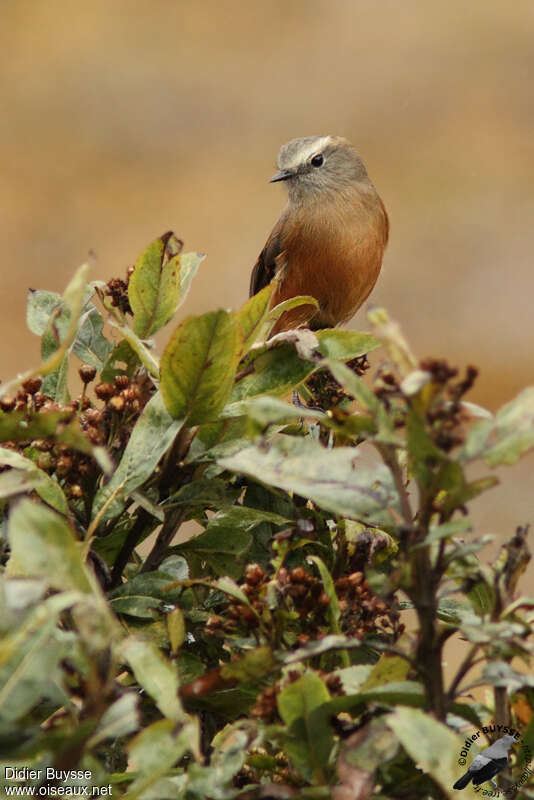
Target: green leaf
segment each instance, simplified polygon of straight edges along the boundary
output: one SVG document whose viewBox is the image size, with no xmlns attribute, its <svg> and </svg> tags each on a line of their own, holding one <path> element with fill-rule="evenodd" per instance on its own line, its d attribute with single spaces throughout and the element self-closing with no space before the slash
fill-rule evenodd
<svg viewBox="0 0 534 800">
<path fill-rule="evenodd" d="M 475 497 L 498 484 L 498 479 L 494 476 L 490 476 L 468 483 L 465 478 L 461 465 L 457 462 L 445 461 L 436 476 L 436 485 L 439 489 L 440 493 L 435 501 L 436 509 L 449 514 L 456 509 L 463 506 Z"/>
<path fill-rule="evenodd" d="M 490 585 L 484 580 L 478 580 L 472 586 L 472 580 L 470 580 L 471 587 L 467 592 L 467 596 L 475 612 L 479 617 L 483 617 L 488 614 L 494 609 L 496 600 L 496 593 L 494 587 Z"/>
<path fill-rule="evenodd" d="M 178 304 L 176 308 L 181 307 L 185 300 L 189 291 L 191 283 L 201 263 L 206 257 L 204 253 L 191 252 L 180 254 L 180 295 Z"/>
<path fill-rule="evenodd" d="M 94 366 L 101 371 L 110 353 L 113 349 L 113 345 L 103 336 L 103 319 L 96 307 L 91 304 L 88 311 L 85 312 L 81 318 L 77 334 L 73 346 L 73 352 L 82 362 Z"/>
<path fill-rule="evenodd" d="M 160 567 L 159 572 L 170 576 L 175 580 L 187 580 L 189 576 L 189 568 L 186 559 L 178 555 L 172 555 L 166 558 L 165 558 Z M 164 595 L 168 598 L 168 594 Z"/>
<path fill-rule="evenodd" d="M 329 706 L 330 713 L 338 713 L 344 711 L 352 711 L 357 714 L 359 709 L 370 703 L 378 703 L 394 707 L 400 705 L 424 707 L 426 701 L 423 686 L 416 681 L 393 681 L 377 686 L 365 692 L 359 692 L 354 695 L 347 695 L 335 697 L 330 701 Z"/>
<path fill-rule="evenodd" d="M 169 497 L 166 506 L 179 506 L 184 505 L 193 507 L 198 506 L 217 507 L 233 503 L 236 498 L 236 494 L 230 490 L 225 481 L 219 478 L 200 478 L 182 486 L 175 494 Z"/>
<path fill-rule="evenodd" d="M 81 599 L 79 592 L 67 592 L 54 595 L 43 600 L 30 609 L 23 620 L 19 619 L 16 628 L 12 626 L 5 636 L 0 637 L 0 731 L 7 723 L 11 736 L 17 731 L 13 723 L 22 718 L 45 698 L 55 698 L 59 706 L 66 700 L 59 688 L 60 679 L 59 662 L 72 651 L 73 639 L 72 635 L 59 630 L 57 626 L 59 615 Z M 2 581 L 0 588 L 0 597 L 12 598 L 17 597 L 16 588 L 22 581 Z M 21 608 L 8 608 L 8 612 L 20 614 Z M 7 612 L 3 602 L 3 615 Z"/>
<path fill-rule="evenodd" d="M 387 716 L 388 725 L 394 732 L 413 761 L 425 772 L 430 774 L 448 796 L 454 783 L 466 769 L 458 765 L 458 754 L 463 741 L 457 736 L 445 725 L 437 721 L 422 710 L 400 707 Z"/>
<path fill-rule="evenodd" d="M 88 748 L 93 748 L 107 739 L 115 739 L 126 736 L 136 731 L 139 727 L 140 720 L 137 708 L 137 696 L 132 692 L 125 694 L 113 703 L 105 712 L 101 718 L 95 733 L 88 742 Z"/>
<path fill-rule="evenodd" d="M 329 598 L 330 602 L 328 609 L 328 617 L 332 632 L 336 633 L 340 633 L 339 620 L 340 617 L 339 604 L 332 576 L 324 563 L 319 557 L 313 556 L 309 556 L 306 560 L 315 564 L 320 574 L 325 591 Z"/>
<path fill-rule="evenodd" d="M 249 721 L 245 719 L 226 726 L 216 734 L 212 741 L 209 765 L 203 766 L 192 764 L 187 771 L 187 787 L 183 787 L 183 794 L 177 794 L 176 789 L 170 793 L 169 797 L 213 798 L 213 800 L 228 800 L 236 796 L 237 792 L 232 780 L 244 764 L 251 744 L 252 734 Z M 161 794 L 153 800 L 160 800 Z"/>
<path fill-rule="evenodd" d="M 110 605 L 115 612 L 143 618 L 156 619 L 161 618 L 162 608 L 165 604 L 174 602 L 179 597 L 166 590 L 175 576 L 170 573 L 160 571 L 140 573 L 111 592 L 110 596 Z M 185 579 L 187 575 L 183 574 L 179 579 Z"/>
<path fill-rule="evenodd" d="M 45 577 L 52 588 L 59 589 L 76 589 L 85 593 L 93 593 L 94 583 L 82 558 L 81 544 L 74 539 L 73 533 L 63 517 L 39 503 L 24 498 L 17 504 L 10 516 L 8 531 L 11 553 L 7 568 L 8 574 L 14 576 Z"/>
<path fill-rule="evenodd" d="M 163 601 L 150 596 L 131 594 L 110 599 L 110 607 L 115 613 L 143 619 L 157 620 L 161 618 Z"/>
<path fill-rule="evenodd" d="M 202 533 L 173 548 L 177 552 L 189 552 L 201 557 L 213 570 L 217 575 L 228 575 L 235 579 L 241 575 L 244 565 L 244 556 L 251 546 L 252 538 L 249 532 L 216 526 L 212 529 L 208 528 Z"/>
<path fill-rule="evenodd" d="M 69 358 L 66 354 L 61 360 L 58 367 L 43 378 L 41 389 L 43 393 L 50 397 L 57 403 L 65 405 L 69 402 L 71 398 L 68 388 L 68 380 Z"/>
<path fill-rule="evenodd" d="M 21 494 L 26 494 L 34 490 L 40 482 L 39 476 L 28 473 L 21 470 L 12 469 L 7 472 L 0 473 L 0 499 L 5 500 Z"/>
<path fill-rule="evenodd" d="M 161 361 L 161 392 L 168 411 L 175 418 L 185 419 L 188 425 L 196 425 L 216 419 L 229 397 L 239 357 L 241 335 L 235 317 L 225 311 L 221 310 L 196 317 L 189 317 L 176 330 L 163 353 Z"/>
<path fill-rule="evenodd" d="M 495 416 L 495 420 L 484 420 L 473 427 L 467 437 L 460 457 L 465 460 L 481 457 L 491 466 L 503 464 L 511 465 L 516 463 L 522 456 L 534 447 L 534 387 L 527 387 L 518 396 L 500 409 Z"/>
<path fill-rule="evenodd" d="M 510 694 L 520 691 L 524 686 L 534 687 L 534 676 L 527 675 L 514 669 L 507 662 L 494 660 L 490 663 L 485 664 L 482 673 L 482 683 L 487 683 L 497 687 L 502 687 L 507 689 Z"/>
<path fill-rule="evenodd" d="M 411 666 L 407 660 L 399 656 L 384 653 L 374 665 L 371 671 L 360 688 L 360 692 L 365 693 L 379 687 L 393 683 L 405 681 Z"/>
<path fill-rule="evenodd" d="M 213 553 L 225 553 L 229 555 L 235 556 L 246 551 L 249 547 L 251 542 L 251 538 L 249 534 L 243 531 L 235 531 L 230 528 L 226 529 L 217 526 L 214 530 L 206 529 L 206 531 L 196 536 L 177 546 L 180 550 L 192 551 L 203 556 L 207 556 Z"/>
<path fill-rule="evenodd" d="M 348 393 L 354 397 L 360 404 L 374 416 L 378 413 L 379 403 L 378 399 L 373 392 L 354 371 L 344 364 L 336 362 L 332 360 L 328 360 L 327 365 L 334 377 Z"/>
<path fill-rule="evenodd" d="M 77 271 L 69 283 L 59 304 L 53 308 L 42 335 L 41 347 L 42 363 L 38 370 L 43 377 L 42 392 L 52 397 L 56 402 L 65 403 L 70 399 L 67 383 L 68 375 L 68 361 L 71 350 L 78 333 L 82 311 L 94 290 L 86 284 L 89 267 L 83 264 Z"/>
<path fill-rule="evenodd" d="M 277 653 L 277 657 L 286 664 L 297 663 L 333 650 L 346 649 L 352 649 L 365 648 L 360 639 L 356 638 L 350 638 L 344 635 L 334 634 L 329 634 L 318 640 L 313 640 L 296 650 Z"/>
<path fill-rule="evenodd" d="M 312 500 L 320 506 L 342 516 L 366 519 L 380 525 L 392 521 L 388 509 L 398 507 L 398 496 L 393 485 L 389 470 L 383 464 L 365 465 L 360 463 L 358 451 L 353 448 L 341 447 L 329 450 L 311 439 L 298 439 L 290 437 L 281 437 L 267 447 L 251 445 L 232 455 L 221 458 L 217 461 L 223 468 L 251 476 L 264 483 L 299 494 Z"/>
<path fill-rule="evenodd" d="M 241 531 L 248 532 L 258 525 L 264 522 L 280 526 L 287 526 L 292 520 L 279 514 L 264 510 L 240 505 L 233 505 L 218 512 L 211 518 L 208 524 L 207 530 L 212 532 L 218 528 L 230 528 L 236 531 Z"/>
<path fill-rule="evenodd" d="M 246 352 L 259 337 L 262 332 L 262 328 L 267 318 L 269 312 L 271 296 L 275 285 L 271 283 L 249 299 L 236 315 L 237 321 L 242 333 L 243 343 L 243 352 Z"/>
<path fill-rule="evenodd" d="M 110 319 L 109 324 L 119 332 L 134 352 L 149 374 L 159 380 L 159 366 L 157 361 L 152 354 L 150 346 L 142 341 L 131 329 L 124 325 L 120 325 Z"/>
<path fill-rule="evenodd" d="M 324 329 L 316 332 L 317 339 L 319 340 L 319 352 L 326 358 L 341 361 L 346 361 L 366 354 L 376 349 L 381 346 L 381 342 L 373 335 L 350 330 L 334 329 Z"/>
<path fill-rule="evenodd" d="M 458 520 L 454 520 L 443 524 L 430 526 L 428 534 L 422 543 L 422 546 L 426 546 L 432 543 L 439 541 L 444 538 L 454 537 L 468 532 L 472 530 L 472 524 L 470 520 L 466 518 Z"/>
<path fill-rule="evenodd" d="M 352 556 L 357 553 L 362 546 L 368 554 L 367 558 L 376 566 L 380 565 L 389 560 L 398 552 L 398 545 L 395 539 L 389 533 L 374 526 L 369 527 L 361 523 L 347 519 L 345 522 L 345 537 L 347 542 L 348 554 Z"/>
<path fill-rule="evenodd" d="M 277 321 L 286 312 L 298 307 L 307 306 L 317 309 L 319 306 L 318 302 L 315 297 L 308 295 L 297 295 L 279 303 L 270 310 L 268 316 L 268 320 L 272 323 Z"/>
<path fill-rule="evenodd" d="M 47 438 L 53 436 L 57 429 L 63 423 L 72 420 L 72 414 L 70 411 L 62 412 L 41 412 L 28 419 L 26 414 L 22 411 L 14 411 L 9 413 L 0 412 L 0 441 L 25 441 L 37 438 Z"/>
<path fill-rule="evenodd" d="M 434 443 L 425 427 L 423 419 L 411 408 L 407 418 L 407 439 L 410 470 L 420 486 L 428 488 L 434 480 L 435 469 L 447 459 L 444 454 Z"/>
<path fill-rule="evenodd" d="M 359 798 L 359 800 L 368 800 L 372 795 L 375 784 L 374 775 L 378 767 L 391 760 L 399 748 L 398 741 L 393 733 L 387 726 L 383 718 L 373 720 L 352 734 L 342 746 L 337 763 L 337 770 L 341 783 L 337 790 L 342 798 Z"/>
<path fill-rule="evenodd" d="M 173 314 L 179 295 L 179 255 L 183 244 L 171 231 L 154 240 L 137 260 L 129 280 L 128 289 L 128 297 L 133 313 L 133 331 L 141 338 L 147 338 L 169 321 Z"/>
<path fill-rule="evenodd" d="M 111 352 L 104 366 L 100 377 L 103 382 L 108 382 L 113 384 L 114 380 L 117 375 L 126 375 L 131 378 L 141 362 L 136 352 L 126 340 L 122 340 Z"/>
<path fill-rule="evenodd" d="M 113 517 L 120 513 L 129 494 L 140 486 L 152 473 L 160 459 L 172 444 L 176 435 L 182 426 L 182 422 L 169 416 L 164 406 L 159 391 L 151 399 L 144 409 L 134 427 L 120 462 L 110 481 L 98 491 L 93 504 L 93 518 L 109 503 L 101 519 Z"/>
<path fill-rule="evenodd" d="M 58 293 L 49 291 L 29 289 L 27 297 L 26 322 L 30 331 L 38 336 L 42 336 L 47 326 L 48 321 L 52 313 L 62 302 L 62 298 Z"/>
<path fill-rule="evenodd" d="M 261 394 L 284 395 L 296 387 L 312 373 L 317 368 L 317 364 L 313 364 L 300 358 L 293 344 L 279 342 L 254 358 L 249 367 L 252 374 L 248 374 L 236 383 L 230 396 L 230 402 L 235 402 Z"/>
<path fill-rule="evenodd" d="M 213 583 L 214 588 L 216 588 L 220 591 L 236 599 L 240 602 L 248 606 L 250 605 L 250 602 L 239 585 L 228 576 L 223 576 Z"/>
<path fill-rule="evenodd" d="M 44 439 L 51 438 L 72 448 L 93 457 L 105 474 L 109 474 L 111 470 L 111 463 L 106 451 L 103 447 L 95 447 L 82 431 L 77 420 L 73 418 L 72 412 L 41 412 L 27 419 L 25 412 L 13 412 L 8 413 L 0 412 L 0 441 L 6 441 L 25 442 L 29 440 L 40 438 Z"/>
<path fill-rule="evenodd" d="M 181 646 L 185 640 L 186 634 L 186 628 L 184 616 L 182 611 L 178 606 L 167 614 L 166 620 L 169 639 L 172 654 L 176 655 Z"/>
<path fill-rule="evenodd" d="M 249 400 L 241 401 L 227 405 L 221 414 L 224 418 L 246 415 L 253 424 L 253 430 L 262 431 L 272 424 L 278 424 L 301 420 L 303 418 L 320 420 L 325 423 L 329 423 L 329 418 L 325 412 L 313 409 L 302 409 L 269 395 L 260 395 Z"/>
<path fill-rule="evenodd" d="M 163 719 L 151 724 L 133 739 L 129 747 L 131 767 L 136 771 L 137 776 L 127 792 L 124 796 L 124 800 L 135 800 L 172 768 L 194 744 L 191 725 L 180 728 L 170 719 Z"/>
<path fill-rule="evenodd" d="M 151 243 L 138 259 L 128 284 L 128 295 L 134 318 L 134 333 L 143 340 L 154 334 L 172 318 L 180 303 L 185 297 L 193 276 L 204 257 L 200 254 L 192 253 L 181 256 L 182 242 L 170 231 Z"/>
<path fill-rule="evenodd" d="M 153 699 L 161 713 L 170 720 L 183 722 L 187 719 L 178 695 L 179 684 L 176 666 L 164 657 L 161 651 L 151 642 L 132 636 L 130 636 L 121 643 L 121 654 L 123 658 L 131 667 L 137 681 Z"/>
<path fill-rule="evenodd" d="M 225 680 L 234 680 L 240 683 L 255 682 L 272 672 L 278 665 L 271 650 L 268 646 L 264 645 L 251 650 L 247 650 L 240 658 L 234 661 L 223 663 L 220 668 L 222 678 Z"/>
<path fill-rule="evenodd" d="M 308 670 L 302 677 L 283 688 L 278 695 L 277 704 L 280 715 L 289 729 L 285 745 L 285 749 L 298 770 L 309 780 L 319 777 L 328 763 L 333 745 L 333 736 L 326 704 L 330 701 L 330 695 L 324 683 L 317 673 Z"/>
<path fill-rule="evenodd" d="M 83 264 L 76 272 L 66 289 L 63 296 L 63 304 L 57 308 L 53 308 L 52 315 L 47 321 L 43 338 L 49 331 L 49 339 L 41 345 L 49 354 L 38 367 L 18 376 L 2 386 L 2 396 L 9 395 L 27 379 L 36 375 L 40 375 L 44 377 L 42 391 L 46 393 L 46 377 L 50 375 L 56 375 L 52 380 L 54 391 L 57 384 L 57 374 L 59 370 L 65 369 L 62 363 L 70 350 L 71 345 L 77 332 L 79 320 L 83 307 L 90 297 L 94 290 L 92 286 L 88 286 L 86 282 L 89 266 Z M 34 313 L 34 308 L 30 313 L 30 320 L 35 329 L 40 329 L 45 313 L 45 309 L 53 306 L 49 299 L 40 308 L 39 312 Z M 65 308 L 65 321 L 68 317 L 68 324 L 58 321 L 63 314 Z M 65 390 L 62 377 L 62 395 Z"/>
<path fill-rule="evenodd" d="M 0 447 L 0 465 L 10 467 L 17 471 L 21 471 L 32 486 L 43 500 L 62 514 L 66 514 L 68 509 L 67 502 L 63 491 L 57 482 L 52 479 L 47 473 L 37 467 L 31 460 L 12 450 Z M 7 477 L 10 473 L 5 473 L 0 477 Z"/>
<path fill-rule="evenodd" d="M 61 343 L 65 338 L 69 330 L 72 314 L 70 309 L 61 299 L 59 304 L 53 309 L 43 333 L 41 343 L 41 354 L 43 361 L 49 358 L 59 347 Z"/>
</svg>

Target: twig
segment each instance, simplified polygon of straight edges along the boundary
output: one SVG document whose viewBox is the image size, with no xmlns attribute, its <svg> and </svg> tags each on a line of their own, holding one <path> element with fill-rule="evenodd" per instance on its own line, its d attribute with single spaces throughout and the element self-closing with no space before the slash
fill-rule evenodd
<svg viewBox="0 0 534 800">
<path fill-rule="evenodd" d="M 165 557 L 167 549 L 185 518 L 189 509 L 185 507 L 176 510 L 170 513 L 157 537 L 156 541 L 151 551 L 145 561 L 140 571 L 145 572 L 156 570 L 159 566 Z"/>
<path fill-rule="evenodd" d="M 475 654 L 479 648 L 479 644 L 473 644 L 460 665 L 452 682 L 447 692 L 447 698 L 449 701 L 453 701 L 457 695 L 457 690 L 461 682 L 465 676 L 471 669 L 471 668 L 485 659 L 484 655 L 477 659 L 473 659 Z"/>
<path fill-rule="evenodd" d="M 405 522 L 410 528 L 413 524 L 413 514 L 405 484 L 401 467 L 398 460 L 395 446 L 377 443 L 377 447 L 385 463 L 391 471 L 392 475 L 399 498 L 402 515 Z"/>
<path fill-rule="evenodd" d="M 118 555 L 114 563 L 111 576 L 111 588 L 115 588 L 121 583 L 122 573 L 129 559 L 132 552 L 137 545 L 146 526 L 151 519 L 153 519 L 151 514 L 143 509 L 140 509 L 136 520 L 123 543 Z"/>
</svg>

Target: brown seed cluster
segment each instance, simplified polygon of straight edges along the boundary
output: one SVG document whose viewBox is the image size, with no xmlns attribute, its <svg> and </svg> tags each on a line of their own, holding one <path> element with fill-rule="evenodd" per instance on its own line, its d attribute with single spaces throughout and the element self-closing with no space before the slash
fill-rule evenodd
<svg viewBox="0 0 534 800">
<path fill-rule="evenodd" d="M 301 646 L 312 640 L 321 638 L 329 632 L 328 613 L 331 601 L 320 579 L 300 565 L 291 569 L 282 567 L 271 577 L 259 564 L 248 564 L 241 588 L 251 605 L 231 601 L 220 614 L 211 616 L 206 623 L 206 632 L 210 635 L 224 636 L 231 634 L 245 635 L 263 629 L 283 627 L 287 636 L 294 629 L 295 644 Z M 395 641 L 404 630 L 398 610 L 379 598 L 373 593 L 362 572 L 355 572 L 334 581 L 340 613 L 340 626 L 343 633 L 363 639 L 370 634 Z M 277 598 L 278 608 L 273 610 L 272 605 L 273 596 Z"/>
<path fill-rule="evenodd" d="M 268 724 L 272 724 L 280 721 L 277 705 L 277 697 L 281 690 L 301 677 L 301 673 L 297 671 L 291 671 L 284 679 L 278 680 L 272 685 L 267 687 L 257 696 L 255 705 L 251 709 L 252 715 Z M 317 673 L 322 679 L 330 692 L 331 695 L 338 696 L 345 694 L 340 677 L 334 672 L 327 673 L 319 669 Z"/>
<path fill-rule="evenodd" d="M 353 399 L 341 386 L 328 370 L 318 370 L 307 379 L 306 384 L 307 389 L 311 392 L 312 396 L 307 403 L 309 407 L 317 407 L 327 409 L 337 406 L 345 399 Z M 351 369 L 359 376 L 363 375 L 370 367 L 367 357 L 368 356 L 364 355 L 347 362 L 347 366 Z"/>
<path fill-rule="evenodd" d="M 42 378 L 30 378 L 23 383 L 14 397 L 0 397 L 0 408 L 3 413 L 24 412 L 24 418 L 30 420 L 51 413 L 59 413 L 62 419 L 57 428 L 50 437 L 4 442 L 3 446 L 23 453 L 33 459 L 37 466 L 48 474 L 56 478 L 69 498 L 80 501 L 84 495 L 84 485 L 95 478 L 98 469 L 92 458 L 58 440 L 63 425 L 69 423 L 76 415 L 83 431 L 94 445 L 106 445 L 112 452 L 122 450 L 127 442 L 134 424 L 151 394 L 151 383 L 143 374 L 131 379 L 125 375 L 117 375 L 113 384 L 99 383 L 94 389 L 96 405 L 86 393 L 89 385 L 96 377 L 96 368 L 90 365 L 82 365 L 78 372 L 83 385 L 83 390 L 79 397 L 64 404 L 58 403 L 41 391 Z M 119 416 L 121 424 L 117 424 Z"/>
<path fill-rule="evenodd" d="M 452 383 L 452 379 L 458 375 L 458 369 L 449 367 L 444 360 L 429 359 L 421 363 L 421 368 L 430 373 L 434 382 L 442 385 L 445 390 L 440 402 L 431 407 L 427 413 L 427 418 L 432 427 L 432 433 L 435 443 L 446 452 L 463 443 L 464 438 L 462 428 L 464 414 L 461 405 L 461 399 L 472 387 L 478 374 L 477 368 L 471 366 L 467 366 L 465 378 L 456 383 Z"/>
<path fill-rule="evenodd" d="M 434 387 L 433 397 L 426 412 L 426 418 L 429 428 L 429 432 L 437 446 L 446 452 L 463 443 L 464 437 L 463 426 L 465 415 L 461 403 L 462 398 L 472 387 L 478 374 L 477 368 L 467 366 L 465 377 L 459 381 L 453 382 L 458 374 L 457 368 L 449 366 L 445 360 L 437 359 L 427 359 L 420 362 L 420 369 L 430 374 L 430 380 Z M 402 392 L 400 381 L 394 373 L 386 369 L 381 369 L 375 381 L 374 393 L 384 404 L 388 411 L 393 414 L 395 427 L 401 427 L 405 424 L 407 399 Z"/>
<path fill-rule="evenodd" d="M 111 305 L 119 309 L 124 314 L 132 314 L 132 310 L 130 304 L 128 294 L 128 289 L 129 279 L 135 267 L 128 267 L 126 280 L 118 278 L 113 278 L 108 281 L 104 290 L 105 295 L 110 296 Z"/>
<path fill-rule="evenodd" d="M 139 376 L 131 379 L 126 375 L 116 375 L 113 383 L 101 382 L 94 387 L 94 393 L 97 399 L 104 403 L 101 407 L 92 406 L 80 415 L 80 424 L 92 443 L 96 445 L 106 445 L 111 451 L 122 449 L 128 441 L 133 425 L 151 395 L 145 376 Z M 117 418 L 120 418 L 121 424 L 117 425 Z"/>
<path fill-rule="evenodd" d="M 15 396 L 9 396 L 5 395 L 0 398 L 0 409 L 7 413 L 11 411 L 21 411 L 30 412 L 42 409 L 49 405 L 50 399 L 40 391 L 42 384 L 42 379 L 38 377 L 32 377 L 23 382 Z"/>
<path fill-rule="evenodd" d="M 266 723 L 270 724 L 281 721 L 277 707 L 277 697 L 281 690 L 297 680 L 301 677 L 300 671 L 292 670 L 286 675 L 284 679 L 277 680 L 274 684 L 265 688 L 257 697 L 255 705 L 251 709 L 252 715 L 262 720 Z"/>
</svg>

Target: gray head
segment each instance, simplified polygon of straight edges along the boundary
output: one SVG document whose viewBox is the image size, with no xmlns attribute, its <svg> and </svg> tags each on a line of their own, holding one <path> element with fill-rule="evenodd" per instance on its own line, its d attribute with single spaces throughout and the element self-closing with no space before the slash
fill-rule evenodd
<svg viewBox="0 0 534 800">
<path fill-rule="evenodd" d="M 505 748 L 508 749 L 515 741 L 515 740 L 514 736 L 510 735 L 504 735 L 497 740 L 497 742 L 502 743 Z"/>
<path fill-rule="evenodd" d="M 310 136 L 292 140 L 281 147 L 278 157 L 279 172 L 271 178 L 271 182 L 285 181 L 288 190 L 290 201 L 299 202 L 310 199 L 318 199 L 321 193 L 335 194 L 350 188 L 356 183 L 370 183 L 364 164 L 353 146 L 345 138 L 329 136 Z"/>
<path fill-rule="evenodd" d="M 490 756 L 493 758 L 502 758 L 507 756 L 509 748 L 515 743 L 515 738 L 511 735 L 503 735 L 484 751 L 484 755 Z"/>
</svg>

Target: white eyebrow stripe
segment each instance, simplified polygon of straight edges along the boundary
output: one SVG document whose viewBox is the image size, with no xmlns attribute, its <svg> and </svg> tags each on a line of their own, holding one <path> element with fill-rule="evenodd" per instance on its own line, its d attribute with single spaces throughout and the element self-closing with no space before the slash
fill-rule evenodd
<svg viewBox="0 0 534 800">
<path fill-rule="evenodd" d="M 290 169 L 293 169 L 306 162 L 310 156 L 321 151 L 331 142 L 332 138 L 331 136 L 324 136 L 309 144 L 296 153 L 293 159 L 286 167 Z"/>
</svg>

